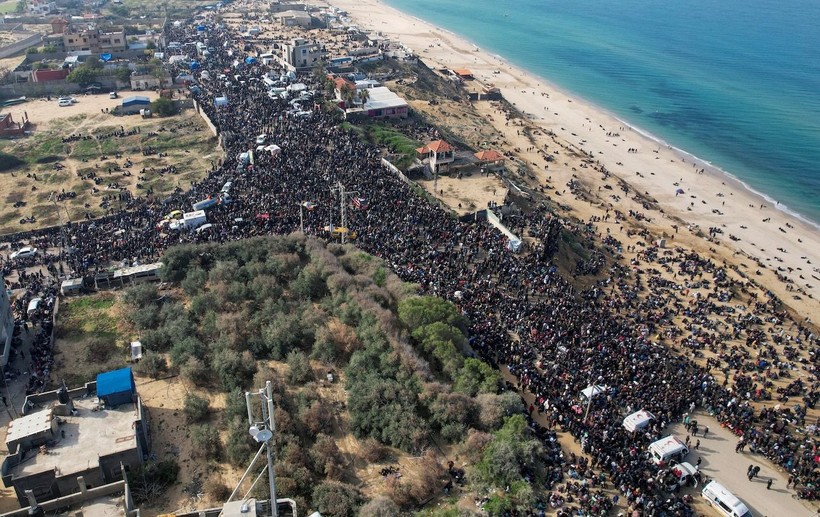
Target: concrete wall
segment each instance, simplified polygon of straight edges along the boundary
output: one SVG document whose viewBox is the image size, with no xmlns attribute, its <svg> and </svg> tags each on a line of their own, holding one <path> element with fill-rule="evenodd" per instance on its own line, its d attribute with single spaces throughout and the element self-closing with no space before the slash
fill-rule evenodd
<svg viewBox="0 0 820 517">
<path fill-rule="evenodd" d="M 0 48 L 0 59 L 12 56 L 30 47 L 38 45 L 42 42 L 42 34 L 33 34 L 15 43 Z"/>
<path fill-rule="evenodd" d="M 387 160 L 383 157 L 381 160 L 382 165 L 395 174 L 403 181 L 408 184 L 412 183 L 410 179 L 405 176 L 400 170 Z"/>
<path fill-rule="evenodd" d="M 508 239 L 520 241 L 521 240 L 504 225 L 495 213 L 488 209 L 486 211 L 487 215 L 487 219 L 490 223 L 502 232 Z"/>
<path fill-rule="evenodd" d="M 0 289 L 0 367 L 6 367 L 10 353 L 14 327 L 13 315 L 10 306 L 10 300 L 6 292 L 5 288 Z"/>
<path fill-rule="evenodd" d="M 201 109 L 200 103 L 193 99 L 193 106 L 209 128 L 214 136 L 218 136 L 219 133 L 216 127 L 212 122 L 205 112 L 205 111 Z"/>
<path fill-rule="evenodd" d="M 38 502 L 39 506 L 48 514 L 55 513 L 59 510 L 69 506 L 92 500 L 100 497 L 112 495 L 121 492 L 127 491 L 127 484 L 123 481 L 118 481 L 110 484 L 75 493 L 45 502 Z M 26 500 L 25 507 L 9 512 L 3 514 L 3 517 L 28 517 L 28 503 Z M 125 505 L 127 509 L 133 508 L 133 503 Z M 77 479 L 75 480 L 75 484 L 79 487 Z M 131 500 L 127 496 L 126 500 Z"/>
</svg>

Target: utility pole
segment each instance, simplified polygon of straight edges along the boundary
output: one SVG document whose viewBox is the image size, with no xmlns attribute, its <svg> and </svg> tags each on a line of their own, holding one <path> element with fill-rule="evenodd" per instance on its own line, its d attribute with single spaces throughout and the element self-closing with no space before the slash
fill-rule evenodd
<svg viewBox="0 0 820 517">
<path fill-rule="evenodd" d="M 266 450 L 270 497 L 269 504 L 271 517 L 278 517 L 274 466 L 273 447 L 272 440 L 275 429 L 274 416 L 274 411 L 271 382 L 267 380 L 265 388 L 260 389 L 256 392 L 245 392 L 246 402 L 250 427 L 248 433 L 259 443 L 263 443 Z M 261 399 L 261 411 L 262 421 L 257 421 L 254 417 L 252 403 L 254 394 Z M 252 463 L 249 469 L 254 465 Z"/>
<path fill-rule="evenodd" d="M 344 231 L 340 232 L 341 238 L 341 242 L 343 245 L 346 241 L 347 234 L 349 230 L 347 226 L 347 216 L 346 212 L 347 206 L 347 197 L 353 195 L 358 194 L 358 191 L 347 191 L 344 185 L 339 181 L 334 187 L 330 187 L 332 192 L 338 193 L 340 204 L 341 227 Z M 333 230 L 331 218 L 331 233 Z"/>
</svg>

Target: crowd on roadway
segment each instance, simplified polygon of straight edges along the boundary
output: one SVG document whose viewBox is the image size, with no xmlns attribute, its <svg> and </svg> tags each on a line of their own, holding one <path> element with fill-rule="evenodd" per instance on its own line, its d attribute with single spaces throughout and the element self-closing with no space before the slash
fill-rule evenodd
<svg viewBox="0 0 820 517">
<path fill-rule="evenodd" d="M 685 250 L 646 245 L 630 265 L 621 265 L 598 254 L 576 266 L 575 273 L 593 278 L 583 290 L 562 275 L 551 257 L 563 233 L 589 238 L 598 236 L 598 220 L 583 224 L 560 219 L 542 203 L 523 216 L 536 243 L 519 255 L 507 249 L 507 239 L 487 223 L 464 223 L 419 195 L 381 164 L 381 150 L 340 127 L 332 116 L 316 108 L 309 116 L 290 116 L 287 100 L 271 98 L 261 76 L 279 65 L 244 62 L 236 35 L 211 23 L 204 34 L 189 26 L 167 27 L 166 39 L 185 43 L 204 39 L 214 51 L 199 69 L 211 72 L 192 96 L 221 134 L 227 156 L 187 192 L 178 190 L 166 199 L 134 198 L 125 210 L 100 220 L 69 223 L 63 228 L 18 235 L 14 247 L 24 240 L 44 250 L 62 247 L 65 253 L 58 267 L 53 253 L 39 254 L 36 260 L 48 262 L 54 275 L 77 276 L 108 268 L 113 263 L 130 264 L 157 261 L 165 248 L 183 242 L 235 240 L 263 234 L 286 234 L 299 229 L 301 211 L 306 234 L 325 235 L 324 227 L 340 224 L 338 194 L 330 190 L 340 182 L 365 203 L 348 209 L 348 226 L 357 233 L 356 246 L 385 260 L 403 280 L 418 283 L 421 291 L 453 300 L 470 320 L 470 344 L 477 354 L 496 365 L 506 365 L 518 381 L 518 388 L 534 393 L 537 403 L 530 408 L 531 425 L 550 451 L 549 504 L 567 514 L 602 514 L 615 502 L 600 490 L 615 487 L 631 508 L 647 515 L 690 515 L 686 499 L 664 492 L 657 481 L 658 469 L 645 454 L 646 445 L 669 424 L 700 408 L 741 434 L 759 452 L 790 471 L 801 488 L 818 484 L 816 424 L 805 420 L 806 411 L 815 405 L 818 394 L 815 357 L 805 352 L 817 346 L 817 338 L 806 324 L 790 319 L 770 293 L 748 308 L 736 299 L 755 290 L 727 273 L 726 267 Z M 156 226 L 170 210 L 190 211 L 193 203 L 216 196 L 227 181 L 232 182 L 231 201 L 208 209 L 209 232 L 173 232 Z M 780 393 L 780 408 L 757 412 L 751 403 L 774 391 L 778 377 L 801 378 L 801 384 L 788 394 Z M 628 433 L 621 424 L 625 414 L 643 408 L 657 417 L 647 432 Z M 565 456 L 555 444 L 555 429 L 572 433 L 586 456 Z M 255 152 L 252 165 L 239 155 L 255 148 L 259 133 L 282 149 L 278 154 Z M 602 385 L 603 393 L 592 398 L 588 416 L 579 393 L 590 385 Z M 608 249 L 623 251 L 616 234 L 605 237 Z M 32 264 L 3 262 L 4 275 Z M 304 74 L 299 79 L 321 91 L 320 79 Z M 228 97 L 228 106 L 215 106 L 216 97 Z M 673 272 L 674 280 L 663 279 L 660 270 Z M 305 201 L 317 204 L 310 210 L 300 207 Z M 750 337 L 746 347 L 731 343 Z M 631 216 L 618 213 L 615 225 Z"/>
</svg>

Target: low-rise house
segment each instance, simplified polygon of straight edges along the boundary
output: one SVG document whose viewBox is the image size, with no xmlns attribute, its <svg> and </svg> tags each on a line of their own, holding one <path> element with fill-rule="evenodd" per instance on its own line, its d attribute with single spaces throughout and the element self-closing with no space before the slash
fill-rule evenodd
<svg viewBox="0 0 820 517">
<path fill-rule="evenodd" d="M 131 369 L 124 368 L 97 375 L 96 381 L 87 383 L 84 387 L 70 390 L 63 386 L 58 390 L 28 396 L 22 409 L 24 415 L 9 424 L 6 443 L 9 452 L 2 464 L 2 479 L 5 487 L 13 487 L 20 506 L 28 506 L 27 490 L 39 501 L 46 501 L 81 491 L 76 479 L 82 475 L 87 490 L 124 479 L 122 465 L 132 469 L 137 468 L 150 453 L 150 440 L 148 418 L 137 393 Z"/>
<path fill-rule="evenodd" d="M 474 155 L 478 160 L 482 170 L 495 171 L 503 169 L 506 159 L 500 152 L 493 150 L 484 150 L 474 153 Z"/>
<path fill-rule="evenodd" d="M 416 149 L 417 153 L 422 160 L 427 162 L 433 172 L 442 172 L 448 170 L 450 165 L 455 160 L 455 150 L 450 144 L 443 140 L 436 140 L 420 148 Z"/>
</svg>

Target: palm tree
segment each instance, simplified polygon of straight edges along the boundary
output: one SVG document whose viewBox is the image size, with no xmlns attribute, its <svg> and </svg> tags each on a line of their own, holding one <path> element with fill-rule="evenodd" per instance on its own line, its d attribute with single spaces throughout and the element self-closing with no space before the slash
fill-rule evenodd
<svg viewBox="0 0 820 517">
<path fill-rule="evenodd" d="M 363 89 L 358 91 L 358 95 L 361 102 L 362 106 L 363 107 L 369 99 L 369 90 L 367 89 Z"/>
</svg>

